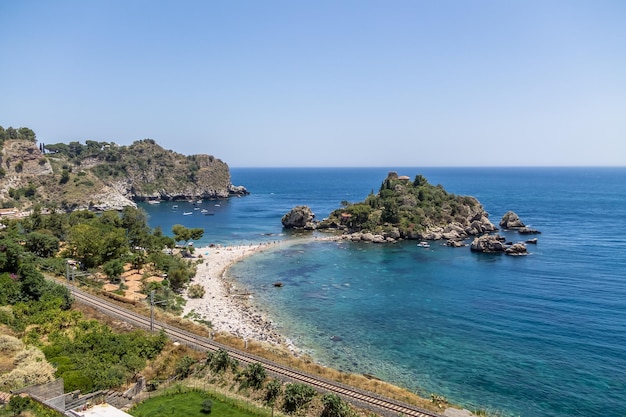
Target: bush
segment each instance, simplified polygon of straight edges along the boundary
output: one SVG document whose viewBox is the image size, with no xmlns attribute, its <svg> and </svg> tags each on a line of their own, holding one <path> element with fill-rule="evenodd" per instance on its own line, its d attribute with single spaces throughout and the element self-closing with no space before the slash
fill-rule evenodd
<svg viewBox="0 0 626 417">
<path fill-rule="evenodd" d="M 294 413 L 298 411 L 309 404 L 316 395 L 316 391 L 311 386 L 300 383 L 291 383 L 286 385 L 285 391 L 283 408 L 286 413 Z"/>
<path fill-rule="evenodd" d="M 17 416 L 30 407 L 31 401 L 29 397 L 23 397 L 18 395 L 14 395 L 9 401 L 9 407 L 15 416 Z"/>
<path fill-rule="evenodd" d="M 352 411 L 347 403 L 341 399 L 338 395 L 334 394 L 327 394 L 323 396 L 322 401 L 324 407 L 320 416 L 321 417 L 348 417 L 352 415 Z"/>
<path fill-rule="evenodd" d="M 46 361 L 42 352 L 34 347 L 30 346 L 16 353 L 13 359 L 16 368 L 10 372 L 0 376 L 0 386 L 4 391 L 19 389 L 27 386 L 49 382 L 54 380 L 54 368 Z"/>
<path fill-rule="evenodd" d="M 189 286 L 187 293 L 190 298 L 203 298 L 205 294 L 206 291 L 204 287 L 200 284 L 193 284 Z"/>
<path fill-rule="evenodd" d="M 280 395 L 282 391 L 282 385 L 279 380 L 273 379 L 275 380 L 270 381 L 267 386 L 264 400 L 267 405 L 273 406 L 276 401 Z"/>
<path fill-rule="evenodd" d="M 206 362 L 212 370 L 218 373 L 222 372 L 230 368 L 236 367 L 237 363 L 236 361 L 230 358 L 227 351 L 223 349 L 219 349 L 218 351 L 213 353 L 209 352 L 207 355 L 207 359 Z"/>
<path fill-rule="evenodd" d="M 259 363 L 252 363 L 246 369 L 243 374 L 245 378 L 245 384 L 250 387 L 257 390 L 262 388 L 264 382 L 267 376 L 265 368 Z"/>
<path fill-rule="evenodd" d="M 209 399 L 206 399 L 202 401 L 201 410 L 202 413 L 209 414 L 211 413 L 213 404 L 213 401 Z"/>
<path fill-rule="evenodd" d="M 181 378 L 185 378 L 191 374 L 193 370 L 193 366 L 195 362 L 194 359 L 187 355 L 185 355 L 177 361 L 176 366 L 176 374 L 180 376 Z"/>
<path fill-rule="evenodd" d="M 23 349 L 23 343 L 18 339 L 12 336 L 6 335 L 0 335 L 0 352 L 3 352 L 4 355 L 8 352 L 13 352 Z"/>
</svg>

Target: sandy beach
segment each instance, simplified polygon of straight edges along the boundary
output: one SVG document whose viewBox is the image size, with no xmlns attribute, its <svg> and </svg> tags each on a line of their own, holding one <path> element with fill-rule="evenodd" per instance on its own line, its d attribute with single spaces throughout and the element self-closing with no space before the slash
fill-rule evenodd
<svg viewBox="0 0 626 417">
<path fill-rule="evenodd" d="M 196 248 L 193 257 L 203 261 L 197 265 L 197 274 L 192 280 L 192 284 L 201 284 L 206 290 L 204 297 L 195 299 L 185 296 L 187 303 L 184 309 L 185 316 L 191 312 L 212 324 L 214 332 L 229 333 L 245 340 L 252 340 L 286 347 L 294 353 L 298 353 L 296 347 L 276 331 L 272 323 L 249 303 L 250 295 L 245 295 L 245 289 L 237 287 L 225 279 L 225 275 L 229 267 L 249 255 L 284 244 L 280 241 L 267 243 L 235 246 L 221 246 Z"/>
</svg>

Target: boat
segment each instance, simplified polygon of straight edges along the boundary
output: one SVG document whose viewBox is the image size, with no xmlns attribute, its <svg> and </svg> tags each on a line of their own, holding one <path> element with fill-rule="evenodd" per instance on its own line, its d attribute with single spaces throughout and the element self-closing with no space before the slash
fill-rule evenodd
<svg viewBox="0 0 626 417">
<path fill-rule="evenodd" d="M 173 204 L 172 209 L 178 209 L 178 205 L 174 205 Z"/>
<path fill-rule="evenodd" d="M 194 213 L 192 212 L 184 212 L 183 215 L 191 215 Z"/>
<path fill-rule="evenodd" d="M 418 247 L 427 248 L 431 247 L 429 243 L 425 241 L 422 241 L 417 244 Z"/>
<path fill-rule="evenodd" d="M 203 209 L 202 208 L 201 213 L 205 214 L 209 212 L 208 211 L 207 209 Z"/>
<path fill-rule="evenodd" d="M 159 204 L 160 204 L 160 201 L 156 200 L 148 200 L 147 203 L 152 205 Z"/>
</svg>

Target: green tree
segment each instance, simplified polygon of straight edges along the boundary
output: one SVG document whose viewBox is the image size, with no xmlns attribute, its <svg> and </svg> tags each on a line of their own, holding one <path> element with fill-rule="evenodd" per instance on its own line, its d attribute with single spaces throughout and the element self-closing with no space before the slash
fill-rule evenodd
<svg viewBox="0 0 626 417">
<path fill-rule="evenodd" d="M 220 349 L 216 352 L 210 352 L 207 354 L 207 358 L 206 362 L 212 370 L 219 373 L 224 371 L 233 366 L 233 362 L 229 355 L 227 351 L 223 349 Z"/>
<path fill-rule="evenodd" d="M 34 131 L 29 128 L 25 127 L 22 127 L 18 129 L 18 138 L 22 140 L 26 140 L 34 142 L 36 141 L 36 136 Z"/>
<path fill-rule="evenodd" d="M 21 297 L 21 286 L 18 280 L 17 275 L 6 272 L 1 274 L 0 275 L 0 306 L 9 304 L 13 304 L 19 301 Z"/>
<path fill-rule="evenodd" d="M 336 394 L 325 394 L 322 398 L 322 403 L 324 407 L 320 416 L 321 417 L 349 417 L 354 414 L 348 404 L 344 401 Z"/>
<path fill-rule="evenodd" d="M 39 300 L 44 291 L 46 281 L 43 276 L 32 261 L 28 261 L 26 262 L 22 262 L 18 270 L 19 277 L 20 275 L 22 297 L 26 300 Z"/>
<path fill-rule="evenodd" d="M 65 184 L 69 181 L 70 177 L 70 174 L 68 170 L 67 169 L 63 169 L 61 175 L 61 177 L 59 181 L 60 184 Z"/>
<path fill-rule="evenodd" d="M 102 266 L 104 272 L 110 280 L 117 280 L 124 271 L 124 263 L 119 259 L 112 259 L 112 260 L 105 262 Z"/>
<path fill-rule="evenodd" d="M 18 416 L 24 411 L 28 409 L 31 403 L 30 397 L 23 397 L 19 395 L 13 395 L 9 401 L 9 407 L 12 412 L 14 416 Z"/>
<path fill-rule="evenodd" d="M 70 228 L 68 235 L 67 247 L 70 256 L 74 257 L 81 262 L 84 267 L 91 268 L 100 265 L 112 259 L 120 258 L 127 253 L 128 249 L 127 242 L 124 229 L 118 228 L 95 221 L 91 221 L 78 224 Z"/>
<path fill-rule="evenodd" d="M 9 237 L 0 238 L 0 271 L 13 272 L 17 272 L 20 261 L 24 253 L 24 249 L 16 240 Z"/>
<path fill-rule="evenodd" d="M 18 131 L 12 127 L 8 127 L 7 129 L 6 127 L 6 133 L 7 139 L 11 139 L 14 140 L 18 139 Z"/>
<path fill-rule="evenodd" d="M 394 224 L 399 222 L 400 217 L 399 216 L 399 210 L 398 205 L 395 200 L 389 199 L 384 202 L 384 207 L 381 218 L 381 221 Z"/>
<path fill-rule="evenodd" d="M 350 221 L 352 225 L 360 225 L 366 223 L 372 210 L 370 206 L 362 203 L 357 203 L 359 204 L 354 204 L 350 206 L 347 210 L 351 215 Z"/>
<path fill-rule="evenodd" d="M 176 374 L 182 378 L 186 378 L 191 374 L 193 370 L 193 366 L 195 362 L 194 359 L 187 355 L 185 355 L 178 360 L 176 364 L 175 369 Z"/>
<path fill-rule="evenodd" d="M 60 243 L 58 238 L 49 233 L 31 232 L 25 236 L 24 247 L 37 256 L 46 258 L 54 255 L 58 252 Z"/>
<path fill-rule="evenodd" d="M 245 381 L 247 386 L 251 387 L 256 390 L 261 389 L 266 378 L 267 374 L 265 368 L 259 363 L 253 363 L 248 366 L 244 372 Z"/>
<path fill-rule="evenodd" d="M 121 225 L 126 231 L 127 236 L 131 248 L 138 248 L 153 249 L 153 242 L 150 238 L 150 229 L 147 222 L 147 214 L 143 210 L 131 207 L 125 207 L 122 212 L 121 219 Z"/>
<path fill-rule="evenodd" d="M 273 407 L 276 401 L 280 395 L 282 391 L 282 384 L 278 379 L 274 379 L 268 383 L 266 389 L 264 400 L 267 405 Z"/>
<path fill-rule="evenodd" d="M 188 228 L 179 224 L 177 224 L 172 227 L 172 233 L 174 234 L 174 238 L 176 242 L 184 241 L 186 246 L 190 240 L 196 240 L 201 239 L 204 233 L 204 229 L 200 228 Z"/>
<path fill-rule="evenodd" d="M 283 410 L 291 414 L 296 412 L 307 406 L 316 395 L 316 391 L 311 386 L 300 383 L 291 383 L 286 385 L 284 396 Z"/>
<path fill-rule="evenodd" d="M 428 185 L 428 181 L 427 180 L 424 176 L 420 174 L 415 177 L 413 184 L 415 187 L 419 187 Z"/>
</svg>

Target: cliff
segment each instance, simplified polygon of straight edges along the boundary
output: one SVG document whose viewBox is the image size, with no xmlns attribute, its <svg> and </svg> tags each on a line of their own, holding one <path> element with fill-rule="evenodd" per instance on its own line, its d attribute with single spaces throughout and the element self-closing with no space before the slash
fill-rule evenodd
<svg viewBox="0 0 626 417">
<path fill-rule="evenodd" d="M 139 201 L 226 198 L 232 195 L 248 195 L 246 188 L 232 186 L 228 164 L 210 155 L 194 155 L 186 156 L 163 148 L 150 139 L 138 141 L 129 146 L 122 146 L 112 143 L 87 141 L 85 145 L 75 142 L 38 146 L 34 140 L 4 139 L 0 153 L 0 200 L 4 207 L 17 207 L 25 210 L 36 202 L 46 206 L 58 207 L 65 210 L 88 209 L 105 210 L 133 206 Z"/>
</svg>

